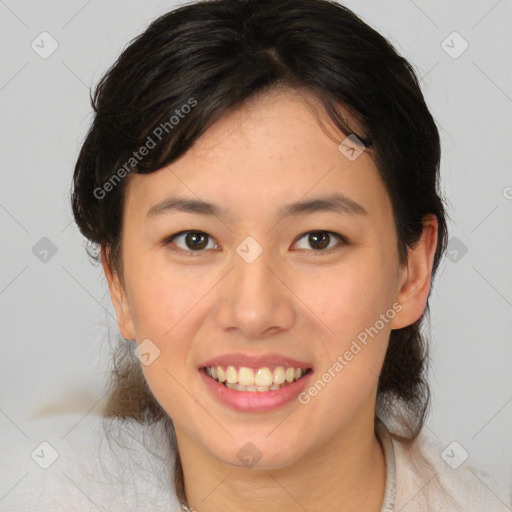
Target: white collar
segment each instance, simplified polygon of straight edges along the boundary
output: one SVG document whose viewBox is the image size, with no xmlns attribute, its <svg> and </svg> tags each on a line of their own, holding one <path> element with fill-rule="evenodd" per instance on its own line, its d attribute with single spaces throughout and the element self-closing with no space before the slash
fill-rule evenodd
<svg viewBox="0 0 512 512">
<path fill-rule="evenodd" d="M 385 424 L 377 416 L 375 423 L 375 429 L 376 435 L 382 447 L 385 461 L 386 474 L 385 485 L 385 489 L 383 503 L 380 512 L 393 512 L 394 510 L 396 487 L 396 465 L 394 447 L 391 435 Z"/>
</svg>

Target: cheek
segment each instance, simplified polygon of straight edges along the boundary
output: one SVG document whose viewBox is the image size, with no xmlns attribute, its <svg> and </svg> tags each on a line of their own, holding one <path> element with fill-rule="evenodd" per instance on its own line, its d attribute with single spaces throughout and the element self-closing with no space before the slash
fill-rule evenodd
<svg viewBox="0 0 512 512">
<path fill-rule="evenodd" d="M 206 292 L 193 286 L 188 278 L 181 276 L 177 278 L 175 273 L 171 273 L 157 265 L 149 265 L 145 268 L 140 258 L 140 264 L 131 268 L 130 307 L 138 343 L 148 339 L 157 347 L 153 349 L 158 355 L 150 365 L 142 364 L 142 370 L 150 388 L 157 399 L 169 411 L 169 404 L 175 406 L 181 402 L 178 398 L 183 391 L 179 383 L 186 382 L 186 371 L 190 364 L 191 351 L 190 346 L 191 337 L 187 335 L 188 322 L 200 297 Z"/>
<path fill-rule="evenodd" d="M 131 294 L 130 306 L 134 317 L 134 324 L 138 335 L 149 337 L 149 334 L 162 339 L 173 332 L 179 323 L 196 304 L 207 289 L 207 280 L 198 280 L 190 277 L 186 272 L 177 271 L 162 263 L 151 261 L 144 265 L 142 256 L 136 266 L 132 265 Z"/>
<path fill-rule="evenodd" d="M 371 397 L 375 390 L 387 348 L 392 319 L 395 313 L 393 309 L 393 293 L 391 268 L 378 253 L 378 251 L 362 251 L 348 263 L 335 269 L 322 279 L 308 279 L 310 286 L 308 305 L 329 328 L 317 354 L 322 362 L 322 366 L 317 377 L 324 381 L 331 379 L 324 397 L 316 405 L 331 403 L 343 404 L 346 413 L 352 411 Z"/>
<path fill-rule="evenodd" d="M 133 289 L 133 299 L 134 323 L 138 340 L 149 338 L 159 348 L 159 355 L 151 365 L 142 365 L 142 370 L 153 395 L 169 415 L 179 417 L 191 413 L 187 408 L 190 397 L 183 387 L 187 380 L 191 362 L 191 337 L 187 335 L 192 317 L 199 299 L 206 292 L 191 286 L 190 281 L 182 276 L 176 279 L 175 275 L 153 266 L 152 270 L 140 275 L 137 283 Z"/>
<path fill-rule="evenodd" d="M 395 312 L 385 299 L 386 287 L 383 281 L 366 281 L 355 277 L 345 276 L 344 280 L 331 283 L 335 291 L 328 296 L 320 294 L 322 303 L 322 320 L 336 334 L 328 333 L 324 338 L 321 349 L 317 351 L 321 363 L 311 390 L 313 395 L 318 394 L 318 399 L 311 398 L 312 411 L 319 417 L 330 415 L 344 421 L 356 414 L 359 409 L 370 405 L 373 401 L 388 343 L 390 330 L 390 324 Z M 334 412 L 331 404 L 338 404 Z"/>
<path fill-rule="evenodd" d="M 305 302 L 318 317 L 322 321 L 336 333 L 336 337 L 345 340 L 356 336 L 359 332 L 372 325 L 391 307 L 394 299 L 391 266 L 382 261 L 380 257 L 367 251 L 359 253 L 352 261 L 332 268 L 327 274 L 310 276 L 301 285 L 302 293 L 306 298 Z"/>
</svg>

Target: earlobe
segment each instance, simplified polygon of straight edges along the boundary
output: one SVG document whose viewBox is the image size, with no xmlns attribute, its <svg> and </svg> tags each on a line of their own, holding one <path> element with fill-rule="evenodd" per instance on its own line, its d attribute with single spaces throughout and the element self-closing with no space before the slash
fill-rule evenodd
<svg viewBox="0 0 512 512">
<path fill-rule="evenodd" d="M 132 316 L 126 293 L 117 273 L 113 270 L 107 262 L 107 256 L 105 253 L 103 248 L 101 248 L 101 259 L 102 265 L 108 284 L 111 300 L 115 311 L 119 329 L 121 334 L 125 339 L 129 340 L 136 339 Z"/>
<path fill-rule="evenodd" d="M 401 275 L 399 292 L 397 296 L 397 301 L 402 305 L 402 309 L 398 315 L 397 314 L 391 323 L 391 329 L 399 329 L 412 324 L 418 320 L 422 315 L 426 306 L 430 289 L 432 269 L 437 244 L 438 228 L 437 216 L 430 214 L 424 218 L 423 226 L 423 232 L 421 238 L 415 247 L 408 250 L 408 261 L 406 265 L 402 270 Z"/>
</svg>

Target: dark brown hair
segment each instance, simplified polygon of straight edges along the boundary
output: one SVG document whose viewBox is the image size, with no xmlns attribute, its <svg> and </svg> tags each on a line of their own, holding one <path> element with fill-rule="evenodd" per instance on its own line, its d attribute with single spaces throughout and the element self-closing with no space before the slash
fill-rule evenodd
<svg viewBox="0 0 512 512">
<path fill-rule="evenodd" d="M 100 81 L 91 97 L 95 117 L 79 154 L 74 173 L 72 197 L 73 214 L 82 234 L 89 240 L 88 254 L 99 261 L 91 247 L 104 249 L 109 266 L 117 272 L 124 284 L 120 255 L 123 202 L 127 172 L 148 174 L 168 165 L 185 153 L 216 119 L 256 95 L 280 86 L 314 94 L 342 134 L 354 134 L 371 150 L 392 202 L 401 265 L 407 262 L 407 247 L 414 247 L 422 234 L 425 215 L 434 213 L 438 221 L 438 241 L 433 264 L 433 277 L 446 246 L 447 234 L 446 215 L 439 187 L 440 142 L 437 127 L 428 109 L 412 66 L 379 34 L 348 9 L 330 0 L 206 0 L 185 5 L 158 18 L 139 36 L 132 41 Z M 421 318 L 412 325 L 392 331 L 378 385 L 377 414 L 395 422 L 394 438 L 406 445 L 414 442 L 424 423 L 429 403 L 429 387 L 426 379 L 427 345 L 421 327 L 430 310 L 428 304 Z M 123 419 L 131 418 L 145 424 L 164 421 L 172 443 L 176 444 L 172 421 L 151 393 L 130 343 L 120 339 L 115 355 L 105 415 Z M 179 453 L 175 470 L 176 491 L 182 502 L 186 502 Z M 339 104 L 352 113 L 362 131 L 353 130 L 338 109 Z M 132 156 L 151 139 L 155 146 L 141 159 Z"/>
</svg>

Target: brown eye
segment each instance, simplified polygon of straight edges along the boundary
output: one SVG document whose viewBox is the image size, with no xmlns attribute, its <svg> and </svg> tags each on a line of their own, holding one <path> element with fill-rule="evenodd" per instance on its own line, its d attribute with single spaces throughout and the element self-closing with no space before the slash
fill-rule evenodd
<svg viewBox="0 0 512 512">
<path fill-rule="evenodd" d="M 308 244 L 314 251 L 319 252 L 330 252 L 330 250 L 336 248 L 336 244 L 330 245 L 334 237 L 341 241 L 341 246 L 348 244 L 348 239 L 342 235 L 328 231 L 322 230 L 316 230 L 303 234 L 299 240 L 306 239 Z M 308 249 L 308 247 L 302 247 L 299 249 Z"/>
<path fill-rule="evenodd" d="M 332 252 L 330 250 L 335 250 L 341 246 L 347 245 L 350 241 L 344 236 L 330 231 L 322 230 L 315 230 L 301 235 L 299 240 L 306 239 L 308 247 L 299 247 L 299 249 L 306 249 L 310 252 L 315 252 L 319 254 Z M 194 252 L 199 253 L 208 248 L 213 249 L 217 248 L 216 244 L 212 242 L 213 246 L 208 247 L 208 242 L 211 237 L 204 231 L 183 231 L 170 236 L 163 241 L 164 245 L 169 245 L 173 243 L 179 248 L 174 250 L 181 250 L 189 253 Z M 335 243 L 336 239 L 338 240 L 338 244 Z"/>
<path fill-rule="evenodd" d="M 314 249 L 325 249 L 329 245 L 330 239 L 330 235 L 325 232 L 311 232 L 308 237 L 308 243 L 310 243 Z"/>
<path fill-rule="evenodd" d="M 186 231 L 175 234 L 166 239 L 164 243 L 167 245 L 173 242 L 179 247 L 185 251 L 190 251 L 201 252 L 208 244 L 209 235 L 201 231 Z M 180 247 L 176 241 L 183 238 L 183 242 L 186 247 Z"/>
</svg>

